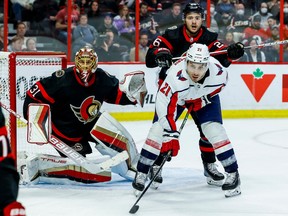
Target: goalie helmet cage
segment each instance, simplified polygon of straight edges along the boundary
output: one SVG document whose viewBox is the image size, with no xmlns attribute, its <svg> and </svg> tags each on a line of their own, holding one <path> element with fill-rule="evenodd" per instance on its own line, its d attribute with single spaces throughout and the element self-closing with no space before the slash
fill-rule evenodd
<svg viewBox="0 0 288 216">
<path fill-rule="evenodd" d="M 22 109 L 26 91 L 38 80 L 44 77 L 50 76 L 53 72 L 67 67 L 67 58 L 64 52 L 0 52 L 0 102 L 23 117 L 23 109 Z M 8 130 L 8 136 L 10 140 L 12 151 L 16 157 L 17 155 L 17 150 L 21 145 L 25 145 L 26 147 L 21 146 L 23 150 L 28 147 L 27 151 L 33 148 L 32 144 L 27 144 L 26 133 L 26 128 L 19 136 L 18 132 L 20 128 L 27 127 L 16 118 L 13 114 L 10 114 L 2 108 L 6 121 L 6 126 Z"/>
</svg>

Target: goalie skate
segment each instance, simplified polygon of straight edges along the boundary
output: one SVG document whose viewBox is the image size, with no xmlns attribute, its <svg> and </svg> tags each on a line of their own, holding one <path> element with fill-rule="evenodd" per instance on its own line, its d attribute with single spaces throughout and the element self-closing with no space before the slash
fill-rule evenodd
<svg viewBox="0 0 288 216">
<path fill-rule="evenodd" d="M 204 169 L 204 176 L 206 176 L 206 178 L 207 184 L 217 186 L 219 187 L 223 185 L 223 181 L 225 177 L 224 176 L 221 172 L 218 171 L 215 163 L 203 163 Z"/>
<path fill-rule="evenodd" d="M 240 183 L 240 177 L 238 171 L 237 171 L 233 173 L 227 173 L 227 176 L 225 182 L 222 186 L 222 190 L 223 190 L 226 198 L 236 196 L 241 194 Z"/>
<path fill-rule="evenodd" d="M 162 169 L 161 169 L 158 174 L 156 178 L 154 180 L 151 185 L 151 188 L 156 189 L 154 190 L 158 189 L 159 185 L 163 182 L 163 178 L 161 174 L 162 174 Z M 152 180 L 156 174 L 159 169 L 160 166 L 156 165 L 153 165 L 150 170 L 149 177 Z"/>
<path fill-rule="evenodd" d="M 132 183 L 133 188 L 136 190 L 134 190 L 134 194 L 137 198 L 139 196 L 144 189 L 145 187 L 145 183 L 147 179 L 147 174 L 141 172 L 137 172 L 137 173 Z"/>
</svg>

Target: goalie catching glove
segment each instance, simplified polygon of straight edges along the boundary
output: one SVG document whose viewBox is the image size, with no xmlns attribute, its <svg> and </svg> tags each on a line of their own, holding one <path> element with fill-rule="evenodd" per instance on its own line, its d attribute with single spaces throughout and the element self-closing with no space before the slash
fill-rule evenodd
<svg viewBox="0 0 288 216">
<path fill-rule="evenodd" d="M 120 90 L 126 94 L 130 101 L 135 102 L 141 105 L 142 108 L 144 104 L 144 99 L 147 93 L 147 91 L 145 79 L 144 77 L 145 75 L 143 71 L 133 71 L 135 72 L 131 72 L 124 75 L 124 79 L 120 81 L 119 86 Z"/>
<path fill-rule="evenodd" d="M 228 46 L 227 51 L 228 57 L 233 60 L 235 60 L 241 58 L 244 54 L 244 46 L 241 42 L 237 42 L 237 43 L 232 44 Z"/>
<path fill-rule="evenodd" d="M 161 153 L 168 153 L 171 149 L 171 156 L 177 156 L 178 152 L 180 148 L 179 141 L 179 132 L 177 131 L 169 131 L 164 129 L 163 136 L 163 141 L 161 149 Z"/>
<path fill-rule="evenodd" d="M 158 48 L 158 49 L 154 51 L 155 56 L 155 60 L 158 66 L 161 67 L 167 67 L 169 68 L 172 64 L 172 55 L 169 49 L 165 48 Z"/>
</svg>

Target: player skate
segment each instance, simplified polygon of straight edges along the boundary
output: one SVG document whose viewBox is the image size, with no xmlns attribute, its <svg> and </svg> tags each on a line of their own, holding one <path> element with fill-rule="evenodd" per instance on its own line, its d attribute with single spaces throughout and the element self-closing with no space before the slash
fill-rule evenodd
<svg viewBox="0 0 288 216">
<path fill-rule="evenodd" d="M 224 175 L 220 172 L 217 170 L 217 165 L 214 163 L 205 163 L 205 162 L 203 163 L 204 169 L 204 176 L 206 176 L 206 180 L 209 185 L 220 186 L 222 186 L 223 185 Z"/>
<path fill-rule="evenodd" d="M 227 173 L 227 176 L 225 182 L 222 186 L 222 190 L 223 190 L 226 198 L 236 196 L 241 194 L 240 183 L 240 177 L 238 171 L 237 171 L 233 173 Z"/>
<path fill-rule="evenodd" d="M 135 196 L 138 197 L 144 189 L 145 187 L 145 183 L 147 179 L 148 176 L 149 175 L 141 172 L 137 172 L 135 177 L 132 183 L 133 188 L 135 189 L 134 192 Z"/>
<path fill-rule="evenodd" d="M 158 189 L 159 185 L 163 182 L 163 178 L 161 174 L 162 174 L 162 168 L 153 182 L 152 181 L 151 187 L 155 189 Z M 153 178 L 159 169 L 160 166 L 156 165 L 153 165 L 150 170 L 149 175 L 149 179 L 153 179 Z"/>
</svg>

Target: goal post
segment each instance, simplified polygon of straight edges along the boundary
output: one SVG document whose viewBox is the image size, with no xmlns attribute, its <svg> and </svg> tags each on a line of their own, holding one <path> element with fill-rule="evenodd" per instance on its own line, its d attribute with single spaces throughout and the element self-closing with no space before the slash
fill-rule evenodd
<svg viewBox="0 0 288 216">
<path fill-rule="evenodd" d="M 23 103 L 26 95 L 26 91 L 38 80 L 45 77 L 50 76 L 53 72 L 67 67 L 67 58 L 65 53 L 61 52 L 0 52 L 0 102 L 10 109 L 23 116 Z M 13 154 L 17 157 L 17 149 L 28 150 L 33 147 L 27 145 L 26 132 L 18 133 L 20 128 L 24 128 L 25 125 L 18 120 L 18 122 L 14 115 L 9 113 L 2 109 L 4 115 L 6 120 L 6 124 Z"/>
</svg>

